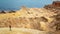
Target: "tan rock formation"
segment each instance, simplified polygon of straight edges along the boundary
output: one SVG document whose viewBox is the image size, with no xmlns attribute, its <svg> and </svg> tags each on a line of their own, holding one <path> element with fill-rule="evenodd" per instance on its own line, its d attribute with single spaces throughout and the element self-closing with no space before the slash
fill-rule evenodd
<svg viewBox="0 0 60 34">
<path fill-rule="evenodd" d="M 49 26 L 51 29 L 55 29 L 56 32 L 53 34 L 60 34 L 60 1 L 54 1 L 53 4 L 48 5 L 47 4 L 44 8 L 50 11 L 51 12 L 53 12 L 57 14 L 58 15 L 51 16 L 55 19 L 54 20 L 50 22 Z"/>
<path fill-rule="evenodd" d="M 11 27 L 24 28 L 29 28 L 41 30 L 48 30 L 49 32 L 50 28 L 48 25 L 55 19 L 50 16 L 58 15 L 56 13 L 52 12 L 49 11 L 51 10 L 47 10 L 43 8 L 22 8 L 22 9 L 17 11 L 13 13 L 0 14 L 0 27 L 3 27 L 1 28 L 5 27 L 9 27 L 10 24 L 11 26 Z"/>
<path fill-rule="evenodd" d="M 13 12 L 9 13 L 11 12 L 7 13 L 4 13 L 0 14 L 0 28 L 4 28 L 7 27 L 7 29 L 10 25 L 12 29 L 13 28 L 24 28 L 35 29 L 45 31 L 51 31 L 49 32 L 53 31 L 59 31 L 60 29 L 60 19 L 59 15 L 60 17 L 59 10 L 56 14 L 55 11 L 48 9 L 50 10 L 48 10 L 44 8 L 23 8 L 20 10 L 16 10 L 18 11 L 11 13 Z M 59 33 L 60 32 L 58 32 L 58 33 Z"/>
<path fill-rule="evenodd" d="M 24 7 L 21 10 L 17 10 L 16 12 L 13 11 L 13 12 L 6 13 L 5 12 L 4 13 L 2 12 L 2 13 L 0 13 L 0 28 L 5 28 L 6 27 L 8 28 L 10 26 L 11 28 L 29 28 L 29 29 L 37 29 L 37 30 L 42 30 L 42 31 L 50 31 L 50 32 L 53 31 L 53 32 L 56 31 L 56 33 L 58 32 L 58 34 L 60 33 L 60 10 L 59 9 L 60 9 L 60 7 L 57 7 L 53 5 L 48 5 L 43 8 L 26 8 L 26 7 Z M 59 32 L 58 31 L 59 31 Z"/>
<path fill-rule="evenodd" d="M 20 10 L 15 11 L 17 12 L 12 11 L 14 12 L 4 13 L 0 14 L 0 28 L 9 27 L 10 25 L 13 29 L 14 27 L 17 28 L 28 28 L 41 30 L 48 31 L 53 31 L 60 30 L 60 20 L 59 22 L 60 18 L 59 15 L 60 17 L 60 10 L 58 8 L 51 5 L 52 6 L 48 5 L 43 8 L 28 8 L 24 7 Z M 49 8 L 52 7 L 54 8 Z M 50 9 L 45 9 L 48 8 Z M 58 24 L 59 24 L 59 25 L 58 26 Z"/>
</svg>

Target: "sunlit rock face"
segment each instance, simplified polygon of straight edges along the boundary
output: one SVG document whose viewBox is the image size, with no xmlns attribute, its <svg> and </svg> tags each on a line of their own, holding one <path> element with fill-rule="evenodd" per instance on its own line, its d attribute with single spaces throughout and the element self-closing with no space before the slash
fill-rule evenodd
<svg viewBox="0 0 60 34">
<path fill-rule="evenodd" d="M 6 12 L 2 11 L 0 14 L 0 27 L 3 28 L 11 26 L 13 28 L 24 28 L 35 29 L 45 31 L 55 31 L 60 30 L 60 9 L 59 11 L 60 8 L 56 7 L 53 5 L 54 3 L 52 5 L 48 5 L 43 8 L 28 8 L 24 7 L 20 9 L 22 10 L 17 10 L 16 12 L 14 11 Z"/>
<path fill-rule="evenodd" d="M 48 5 L 47 4 L 44 8 L 52 12 L 56 13 L 56 15 L 54 15 L 51 17 L 55 19 L 51 22 L 50 21 L 49 28 L 50 26 L 53 30 L 54 28 L 56 32 L 53 34 L 59 34 L 60 30 L 60 1 L 54 1 L 53 4 Z"/>
<path fill-rule="evenodd" d="M 0 26 L 1 28 L 5 27 L 9 27 L 10 24 L 13 29 L 13 27 L 18 28 L 27 28 L 40 30 L 45 31 L 50 31 L 51 30 L 52 31 L 56 29 L 54 29 L 49 27 L 51 22 L 55 20 L 56 19 L 51 16 L 58 15 L 56 13 L 52 12 L 51 11 L 44 8 L 22 8 L 22 9 L 15 12 L 9 13 L 11 12 L 8 13 L 0 14 Z"/>
</svg>

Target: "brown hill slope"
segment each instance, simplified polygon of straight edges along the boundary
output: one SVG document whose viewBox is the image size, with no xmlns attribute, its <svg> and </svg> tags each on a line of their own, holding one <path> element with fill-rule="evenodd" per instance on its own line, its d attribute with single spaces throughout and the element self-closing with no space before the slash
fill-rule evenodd
<svg viewBox="0 0 60 34">
<path fill-rule="evenodd" d="M 20 10 L 15 11 L 17 12 L 9 13 L 4 13 L 0 14 L 0 28 L 4 28 L 7 27 L 7 29 L 10 25 L 12 28 L 27 28 L 40 30 L 47 31 L 56 31 L 60 30 L 60 16 L 59 18 L 60 14 L 58 13 L 60 12 L 56 13 L 52 10 L 48 10 L 44 8 L 23 8 Z M 58 31 L 58 33 L 59 33 L 59 32 Z"/>
<path fill-rule="evenodd" d="M 13 27 L 25 28 L 29 28 L 42 30 L 49 30 L 50 27 L 48 27 L 48 24 L 54 20 L 55 19 L 50 16 L 57 15 L 56 13 L 52 12 L 50 12 L 50 11 L 43 8 L 23 8 L 20 10 L 16 11 L 16 13 L 12 13 L 0 14 L 0 27 L 9 27 L 10 24 L 12 28 Z"/>
</svg>

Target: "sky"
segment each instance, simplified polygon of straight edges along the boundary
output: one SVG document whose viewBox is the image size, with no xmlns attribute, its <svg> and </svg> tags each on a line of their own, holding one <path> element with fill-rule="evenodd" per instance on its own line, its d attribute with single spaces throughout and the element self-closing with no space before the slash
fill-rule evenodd
<svg viewBox="0 0 60 34">
<path fill-rule="evenodd" d="M 41 8 L 46 5 L 50 4 L 54 1 L 50 0 L 0 0 L 0 10 L 17 10 L 21 8 L 23 6 L 29 7 L 30 8 Z"/>
</svg>

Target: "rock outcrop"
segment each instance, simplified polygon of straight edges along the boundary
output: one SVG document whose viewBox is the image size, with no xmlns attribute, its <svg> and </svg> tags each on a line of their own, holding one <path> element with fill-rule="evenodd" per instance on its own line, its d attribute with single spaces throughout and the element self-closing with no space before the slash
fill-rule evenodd
<svg viewBox="0 0 60 34">
<path fill-rule="evenodd" d="M 13 13 L 0 14 L 0 27 L 3 27 L 1 28 L 5 27 L 9 27 L 10 24 L 11 26 L 11 27 L 24 28 L 29 28 L 41 30 L 49 30 L 50 28 L 48 25 L 55 19 L 51 17 L 58 14 L 54 13 L 55 12 L 49 12 L 51 11 L 44 9 L 46 8 L 22 8 L 22 9 L 17 11 Z"/>
<path fill-rule="evenodd" d="M 54 1 L 53 4 L 49 5 L 46 5 L 44 8 L 51 11 L 52 12 L 56 13 L 58 15 L 51 16 L 55 19 L 51 22 L 50 21 L 49 27 L 52 27 L 50 28 L 55 29 L 56 32 L 53 34 L 59 34 L 60 32 L 60 1 Z"/>
<path fill-rule="evenodd" d="M 17 10 L 15 13 L 13 10 L 13 13 L 11 12 L 3 14 L 0 14 L 0 28 L 3 28 L 11 26 L 13 28 L 27 28 L 40 30 L 45 31 L 59 31 L 60 29 L 60 9 L 59 11 L 60 8 L 56 7 L 53 6 L 55 5 L 48 5 L 43 8 L 25 8 L 25 7 L 20 10 Z M 53 4 L 54 4 L 54 3 L 53 2 Z"/>
</svg>

